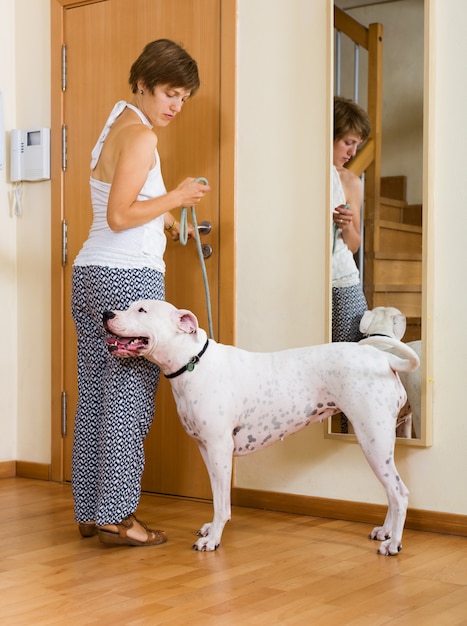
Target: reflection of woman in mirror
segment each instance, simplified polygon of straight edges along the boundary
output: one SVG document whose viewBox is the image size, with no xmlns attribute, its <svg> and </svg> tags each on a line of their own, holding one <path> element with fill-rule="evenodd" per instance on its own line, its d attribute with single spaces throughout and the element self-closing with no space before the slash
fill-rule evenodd
<svg viewBox="0 0 467 626">
<path fill-rule="evenodd" d="M 363 338 L 359 330 L 360 319 L 368 308 L 361 284 L 359 271 L 353 256 L 361 245 L 360 224 L 360 213 L 362 201 L 362 184 L 360 178 L 344 166 L 355 156 L 358 146 L 368 138 L 370 131 L 370 125 L 367 113 L 353 101 L 340 97 L 334 97 L 334 125 L 333 166 L 332 170 L 333 184 L 332 210 L 334 231 L 332 261 L 332 341 L 358 341 Z"/>
</svg>

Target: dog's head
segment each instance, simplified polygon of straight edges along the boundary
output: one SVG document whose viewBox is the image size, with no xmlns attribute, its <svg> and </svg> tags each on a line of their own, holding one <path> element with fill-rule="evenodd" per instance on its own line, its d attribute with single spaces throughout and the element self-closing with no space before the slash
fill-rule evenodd
<svg viewBox="0 0 467 626">
<path fill-rule="evenodd" d="M 360 331 L 365 335 L 385 335 L 396 339 L 401 340 L 405 333 L 406 329 L 406 317 L 397 308 L 391 307 L 377 307 L 372 310 L 366 311 L 362 317 L 360 324 Z"/>
<path fill-rule="evenodd" d="M 187 310 L 177 309 L 168 302 L 156 300 L 141 300 L 131 304 L 128 309 L 122 311 L 114 310 L 106 310 L 103 314 L 103 324 L 105 329 L 110 335 L 105 339 L 109 350 L 114 356 L 123 357 L 149 356 L 154 354 L 156 348 L 161 344 L 175 340 L 177 333 L 190 334 L 196 334 L 198 330 L 198 321 L 195 315 Z"/>
</svg>

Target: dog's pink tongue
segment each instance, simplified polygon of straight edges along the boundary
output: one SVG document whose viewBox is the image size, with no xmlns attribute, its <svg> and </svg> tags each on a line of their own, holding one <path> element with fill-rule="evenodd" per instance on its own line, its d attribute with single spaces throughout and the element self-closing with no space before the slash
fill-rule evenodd
<svg viewBox="0 0 467 626">
<path fill-rule="evenodd" d="M 147 342 L 144 338 L 126 337 L 107 337 L 106 342 L 109 352 L 115 356 L 129 357 L 132 356 L 138 356 L 141 349 L 145 346 Z"/>
</svg>

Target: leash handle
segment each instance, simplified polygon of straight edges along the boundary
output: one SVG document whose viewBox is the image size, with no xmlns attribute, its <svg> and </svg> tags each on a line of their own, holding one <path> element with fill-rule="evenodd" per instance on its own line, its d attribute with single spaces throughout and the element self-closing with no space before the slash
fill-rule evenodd
<svg viewBox="0 0 467 626">
<path fill-rule="evenodd" d="M 205 292 L 206 304 L 208 318 L 209 338 L 214 339 L 209 285 L 205 263 L 196 216 L 195 206 L 191 205 L 191 211 L 192 221 L 195 234 L 195 238 L 201 267 L 203 275 L 203 279 Z M 188 238 L 188 228 L 187 207 L 182 207 L 181 211 L 179 236 L 180 244 L 184 246 L 187 244 Z M 195 178 L 195 182 L 201 182 L 206 185 L 208 185 L 208 180 L 203 177 Z"/>
<path fill-rule="evenodd" d="M 188 228 L 187 211 L 187 207 L 182 207 L 181 212 L 179 238 L 181 245 L 186 246 L 188 239 Z M 192 218 L 194 215 L 193 224 L 196 234 L 198 234 L 198 229 L 196 221 L 195 207 L 191 206 Z M 203 177 L 197 177 L 194 182 L 198 183 L 202 182 L 204 185 L 208 185 L 208 180 Z"/>
</svg>

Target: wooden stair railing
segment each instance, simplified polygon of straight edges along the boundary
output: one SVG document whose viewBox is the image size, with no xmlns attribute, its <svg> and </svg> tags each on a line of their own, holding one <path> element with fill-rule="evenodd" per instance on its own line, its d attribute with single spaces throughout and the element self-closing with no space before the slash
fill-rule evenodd
<svg viewBox="0 0 467 626">
<path fill-rule="evenodd" d="M 366 209 L 369 218 L 378 211 L 378 207 L 380 188 L 382 126 L 382 77 L 383 59 L 382 55 L 383 33 L 383 25 L 378 23 L 372 24 L 367 28 L 340 9 L 334 6 L 334 28 L 343 33 L 355 43 L 368 52 L 368 69 L 367 86 L 368 100 L 367 111 L 369 116 L 371 128 L 371 136 L 348 167 L 359 176 L 365 171 Z"/>
</svg>

